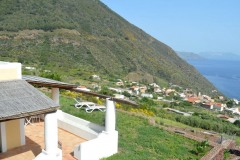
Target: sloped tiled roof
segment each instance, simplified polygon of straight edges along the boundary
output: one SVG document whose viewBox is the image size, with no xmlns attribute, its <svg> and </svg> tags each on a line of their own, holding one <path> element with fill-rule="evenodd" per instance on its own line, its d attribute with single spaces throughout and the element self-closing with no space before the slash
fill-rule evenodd
<svg viewBox="0 0 240 160">
<path fill-rule="evenodd" d="M 51 112 L 56 110 L 59 106 L 59 104 L 57 104 L 43 93 L 39 91 L 31 85 L 24 80 L 13 80 L 9 81 L 0 81 L 0 121 L 4 121 L 12 119 L 20 118 L 33 115 Z"/>
</svg>

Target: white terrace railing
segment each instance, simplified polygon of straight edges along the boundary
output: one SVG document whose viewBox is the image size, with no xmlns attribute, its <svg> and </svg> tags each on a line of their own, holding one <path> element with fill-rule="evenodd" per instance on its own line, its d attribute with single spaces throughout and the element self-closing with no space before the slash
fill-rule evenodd
<svg viewBox="0 0 240 160">
<path fill-rule="evenodd" d="M 108 157 L 118 152 L 118 132 L 116 131 L 109 132 L 105 132 L 105 127 L 101 126 L 98 125 L 77 117 L 71 115 L 63 112 L 59 110 L 58 112 L 57 110 L 58 120 L 58 127 L 63 129 L 87 140 L 89 141 L 87 141 L 75 146 L 74 151 L 74 157 L 78 159 L 79 160 L 98 160 L 105 157 Z"/>
<path fill-rule="evenodd" d="M 83 138 L 87 140 L 91 140 L 92 139 L 97 138 L 98 134 L 105 130 L 105 127 L 90 122 L 83 119 L 79 118 L 58 110 L 57 112 L 58 122 L 58 127 L 63 129 L 78 136 Z"/>
</svg>

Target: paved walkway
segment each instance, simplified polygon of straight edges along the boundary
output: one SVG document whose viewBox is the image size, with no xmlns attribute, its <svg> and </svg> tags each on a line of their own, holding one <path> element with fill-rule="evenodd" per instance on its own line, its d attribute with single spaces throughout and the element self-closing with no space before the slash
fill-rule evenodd
<svg viewBox="0 0 240 160">
<path fill-rule="evenodd" d="M 45 123 L 42 122 L 38 123 L 34 123 L 31 125 L 27 125 L 25 128 L 26 141 L 26 145 L 12 149 L 5 153 L 0 153 L 0 159 L 3 160 L 31 160 L 35 158 L 41 152 L 44 147 L 44 124 Z M 62 144 L 63 158 L 63 160 L 75 160 L 75 159 L 72 155 L 73 150 L 74 146 L 83 142 L 87 140 L 72 134 L 64 130 L 58 128 L 58 132 L 59 140 Z"/>
</svg>

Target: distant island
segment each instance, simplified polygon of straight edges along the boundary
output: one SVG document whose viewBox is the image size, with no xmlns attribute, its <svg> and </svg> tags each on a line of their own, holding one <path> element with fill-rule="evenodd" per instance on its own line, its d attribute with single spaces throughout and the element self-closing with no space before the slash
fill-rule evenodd
<svg viewBox="0 0 240 160">
<path fill-rule="evenodd" d="M 227 52 L 201 52 L 197 53 L 189 52 L 184 52 L 176 51 L 177 55 L 184 60 L 188 61 L 195 60 L 207 60 L 205 59 L 214 60 L 240 60 L 240 55 L 235 53 Z"/>
<path fill-rule="evenodd" d="M 197 54 L 203 57 L 208 59 L 219 60 L 240 60 L 240 55 L 234 53 L 228 52 L 201 52 Z"/>
<path fill-rule="evenodd" d="M 195 53 L 191 52 L 182 52 L 176 51 L 177 55 L 181 58 L 187 61 L 192 60 L 204 60 L 205 58 Z"/>
</svg>

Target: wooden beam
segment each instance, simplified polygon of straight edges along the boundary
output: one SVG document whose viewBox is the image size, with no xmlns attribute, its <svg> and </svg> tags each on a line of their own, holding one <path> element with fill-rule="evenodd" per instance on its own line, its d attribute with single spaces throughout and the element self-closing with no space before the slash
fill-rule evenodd
<svg viewBox="0 0 240 160">
<path fill-rule="evenodd" d="M 73 89 L 69 89 L 72 91 L 84 94 L 95 96 L 101 98 L 105 98 L 103 99 L 109 98 L 113 101 L 120 103 L 126 104 L 134 106 L 139 106 L 136 102 L 128 100 L 127 100 L 116 98 L 109 96 L 101 94 L 100 94 L 93 92 L 85 91 L 74 88 Z"/>
<path fill-rule="evenodd" d="M 28 83 L 40 86 L 49 87 L 58 88 L 72 91 L 84 94 L 95 96 L 101 98 L 105 98 L 103 99 L 109 98 L 114 101 L 120 103 L 126 104 L 134 106 L 139 106 L 136 102 L 128 100 L 120 99 L 116 98 L 106 95 L 99 94 L 94 92 L 85 91 L 77 89 L 75 88 L 78 86 L 71 84 L 55 83 L 40 81 L 33 81 L 30 79 L 26 79 L 26 80 Z"/>
</svg>

